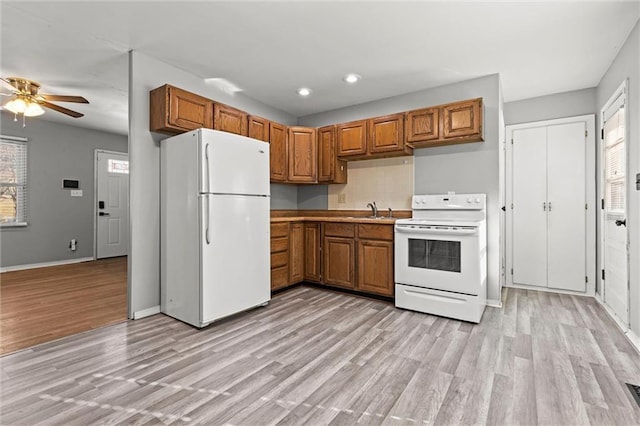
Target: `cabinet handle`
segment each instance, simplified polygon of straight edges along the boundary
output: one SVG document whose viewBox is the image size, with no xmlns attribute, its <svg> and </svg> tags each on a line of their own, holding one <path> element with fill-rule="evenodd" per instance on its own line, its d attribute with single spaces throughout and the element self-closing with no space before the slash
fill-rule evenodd
<svg viewBox="0 0 640 426">
<path fill-rule="evenodd" d="M 543 202 L 543 211 L 546 211 L 546 202 Z"/>
<path fill-rule="evenodd" d="M 551 202 L 548 202 L 548 211 L 551 212 L 552 210 L 552 206 Z"/>
</svg>

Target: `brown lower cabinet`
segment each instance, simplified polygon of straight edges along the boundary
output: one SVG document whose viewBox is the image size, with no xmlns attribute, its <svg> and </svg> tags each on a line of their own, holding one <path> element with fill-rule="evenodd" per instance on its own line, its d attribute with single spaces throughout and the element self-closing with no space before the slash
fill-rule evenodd
<svg viewBox="0 0 640 426">
<path fill-rule="evenodd" d="M 394 296 L 393 261 L 394 257 L 393 234 L 393 225 L 385 224 L 363 224 L 336 222 L 282 222 L 272 224 L 271 247 L 272 290 L 282 288 L 302 281 L 306 281 L 373 294 L 385 296 Z"/>
</svg>

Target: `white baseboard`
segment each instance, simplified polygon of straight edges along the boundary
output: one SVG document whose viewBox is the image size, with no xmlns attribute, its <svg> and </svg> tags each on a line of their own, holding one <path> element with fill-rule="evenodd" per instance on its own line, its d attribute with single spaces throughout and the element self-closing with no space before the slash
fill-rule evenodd
<svg viewBox="0 0 640 426">
<path fill-rule="evenodd" d="M 502 308 L 502 301 L 500 300 L 487 299 L 486 304 L 486 306 L 497 308 Z"/>
<path fill-rule="evenodd" d="M 640 337 L 617 317 L 613 312 L 603 301 L 601 297 L 597 294 L 595 298 L 598 303 L 602 306 L 605 311 L 614 322 L 620 329 L 627 338 L 634 348 L 640 353 Z"/>
<path fill-rule="evenodd" d="M 158 305 L 153 307 L 134 312 L 133 314 L 133 318 L 131 318 L 135 320 L 139 319 L 160 313 L 160 306 Z"/>
<path fill-rule="evenodd" d="M 70 259 L 64 260 L 38 263 L 19 265 L 3 267 L 0 267 L 0 272 L 7 272 L 14 271 L 31 269 L 70 264 L 85 262 L 94 260 L 94 257 L 85 257 L 83 258 Z"/>
</svg>

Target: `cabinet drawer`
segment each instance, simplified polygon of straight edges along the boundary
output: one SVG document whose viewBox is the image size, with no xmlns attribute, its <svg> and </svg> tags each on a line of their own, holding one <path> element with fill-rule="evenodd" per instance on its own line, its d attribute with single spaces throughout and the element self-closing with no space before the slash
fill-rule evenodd
<svg viewBox="0 0 640 426">
<path fill-rule="evenodd" d="M 385 225 L 363 224 L 358 224 L 358 238 L 363 239 L 372 239 L 392 241 L 394 236 L 393 225 Z"/>
<path fill-rule="evenodd" d="M 355 237 L 355 225 L 351 223 L 326 223 L 325 228 L 324 235 L 328 236 L 349 237 Z"/>
<path fill-rule="evenodd" d="M 278 237 L 287 237 L 288 235 L 289 223 L 287 222 L 281 222 L 283 223 L 279 223 L 271 224 L 271 238 Z"/>
<path fill-rule="evenodd" d="M 271 290 L 276 289 L 287 286 L 289 283 L 289 268 L 286 266 L 278 268 L 271 270 Z"/>
<path fill-rule="evenodd" d="M 272 253 L 271 256 L 271 269 L 273 269 L 285 266 L 285 268 L 288 264 L 288 260 L 289 256 L 287 251 L 283 252 L 277 253 Z"/>
<path fill-rule="evenodd" d="M 287 237 L 283 237 L 285 238 L 272 238 L 271 241 L 271 253 L 281 252 L 285 252 L 288 250 L 289 242 Z"/>
</svg>

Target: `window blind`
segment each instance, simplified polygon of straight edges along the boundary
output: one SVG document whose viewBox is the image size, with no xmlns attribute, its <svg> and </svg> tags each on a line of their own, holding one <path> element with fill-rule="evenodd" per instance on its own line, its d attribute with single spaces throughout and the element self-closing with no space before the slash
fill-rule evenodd
<svg viewBox="0 0 640 426">
<path fill-rule="evenodd" d="M 625 208 L 625 176 L 626 172 L 625 162 L 626 158 L 625 145 L 624 104 L 621 104 L 611 115 L 604 125 L 605 133 L 604 149 L 605 201 L 606 209 L 607 213 L 623 213 Z"/>
<path fill-rule="evenodd" d="M 28 174 L 27 167 L 28 163 L 27 148 L 27 139 L 0 135 L 0 225 L 23 225 L 27 223 L 27 218 L 28 208 L 27 204 L 28 198 Z"/>
</svg>

